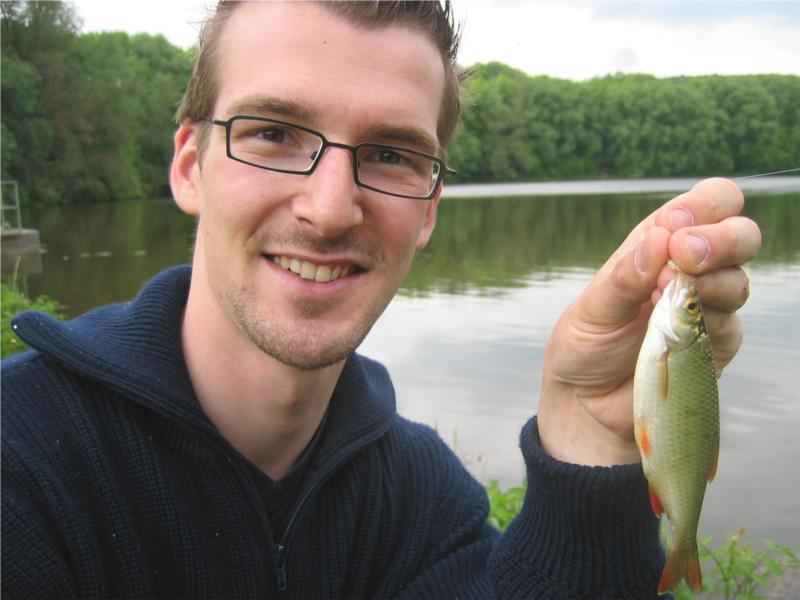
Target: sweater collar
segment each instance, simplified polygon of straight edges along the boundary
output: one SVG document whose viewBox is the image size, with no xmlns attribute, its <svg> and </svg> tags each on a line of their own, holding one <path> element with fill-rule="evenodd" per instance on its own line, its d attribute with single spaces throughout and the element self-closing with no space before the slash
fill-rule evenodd
<svg viewBox="0 0 800 600">
<path fill-rule="evenodd" d="M 181 322 L 191 279 L 191 266 L 181 266 L 166 270 L 149 281 L 136 298 L 129 302 L 100 307 L 70 321 L 63 322 L 41 313 L 26 312 L 12 320 L 14 331 L 29 345 L 73 371 L 111 386 L 132 400 L 181 425 L 189 425 L 221 439 L 218 430 L 205 414 L 195 396 L 181 347 Z M 387 431 L 396 412 L 393 387 L 384 366 L 354 353 L 347 361 L 332 396 L 324 438 L 321 442 L 318 456 L 348 454 Z"/>
</svg>

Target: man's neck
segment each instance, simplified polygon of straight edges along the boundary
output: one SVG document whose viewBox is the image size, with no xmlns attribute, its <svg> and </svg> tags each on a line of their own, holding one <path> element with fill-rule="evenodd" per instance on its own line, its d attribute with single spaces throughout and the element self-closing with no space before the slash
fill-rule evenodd
<svg viewBox="0 0 800 600">
<path fill-rule="evenodd" d="M 225 438 L 242 454 L 275 481 L 286 475 L 315 433 L 326 410 L 344 363 L 313 371 L 302 370 L 283 364 L 262 352 L 234 325 L 220 315 L 211 307 L 190 292 L 183 319 L 182 332 L 182 346 L 188 370 L 196 394 L 203 409 Z"/>
</svg>

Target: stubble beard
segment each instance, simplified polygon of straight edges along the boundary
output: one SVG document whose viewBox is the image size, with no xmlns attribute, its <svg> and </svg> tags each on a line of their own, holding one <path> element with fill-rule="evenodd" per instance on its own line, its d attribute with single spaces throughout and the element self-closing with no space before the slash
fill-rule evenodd
<svg viewBox="0 0 800 600">
<path fill-rule="evenodd" d="M 388 297 L 374 299 L 370 305 L 360 304 L 353 318 L 332 330 L 326 323 L 326 314 L 336 309 L 330 301 L 294 299 L 292 310 L 296 316 L 278 315 L 267 312 L 256 289 L 247 280 L 222 295 L 223 306 L 227 306 L 233 320 L 255 346 L 265 354 L 288 366 L 307 371 L 322 369 L 347 359 L 361 343 L 390 302 L 396 290 Z M 364 243 L 353 231 L 336 239 L 324 240 L 310 237 L 299 232 L 290 232 L 282 235 L 260 235 L 251 239 L 248 246 L 249 252 L 263 260 L 260 252 L 268 240 L 275 246 L 304 249 L 322 255 L 339 251 L 368 257 L 367 263 L 373 268 L 385 262 L 383 252 Z"/>
<path fill-rule="evenodd" d="M 290 319 L 264 313 L 259 306 L 252 291 L 244 287 L 228 295 L 226 303 L 229 307 L 234 321 L 256 347 L 265 354 L 290 367 L 308 371 L 321 369 L 345 360 L 353 353 L 367 335 L 385 307 L 373 307 L 345 328 L 343 334 L 330 333 L 322 324 L 322 332 L 318 329 L 321 325 L 316 324 L 329 308 L 324 302 L 298 300 L 295 304 L 295 309 L 302 316 Z"/>
</svg>

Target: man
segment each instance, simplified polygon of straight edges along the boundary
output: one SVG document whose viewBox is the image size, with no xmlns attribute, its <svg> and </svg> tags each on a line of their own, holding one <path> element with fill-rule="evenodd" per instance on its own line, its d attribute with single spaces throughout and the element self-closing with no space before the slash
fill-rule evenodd
<svg viewBox="0 0 800 600">
<path fill-rule="evenodd" d="M 746 300 L 747 278 L 737 266 L 753 257 L 761 241 L 756 225 L 738 215 L 743 196 L 732 182 L 712 179 L 675 198 L 639 225 L 560 320 L 550 341 L 538 416 L 523 428 L 520 444 L 528 466 L 529 490 L 522 513 L 502 537 L 486 524 L 486 495 L 432 430 L 396 416 L 392 386 L 382 366 L 353 353 L 404 280 L 415 251 L 427 244 L 434 227 L 445 166 L 441 158 L 458 116 L 455 41 L 446 12 L 436 4 L 374 4 L 224 3 L 204 29 L 202 51 L 178 116 L 171 184 L 177 205 L 198 219 L 193 265 L 157 275 L 132 303 L 99 309 L 65 325 L 33 314 L 15 320 L 16 332 L 38 350 L 4 365 L 3 587 L 7 597 L 565 597 L 654 597 L 663 558 L 631 429 L 631 375 L 651 303 L 670 276 L 667 259 L 700 278 L 719 369 L 730 360 L 741 342 L 741 328 L 733 312 Z"/>
</svg>

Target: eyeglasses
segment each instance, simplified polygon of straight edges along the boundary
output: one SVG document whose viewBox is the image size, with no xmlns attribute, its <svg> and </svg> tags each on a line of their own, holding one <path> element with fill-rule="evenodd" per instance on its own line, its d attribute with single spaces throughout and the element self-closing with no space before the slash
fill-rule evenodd
<svg viewBox="0 0 800 600">
<path fill-rule="evenodd" d="M 236 115 L 225 121 L 208 118 L 204 121 L 226 128 L 227 157 L 255 167 L 278 172 L 310 175 L 317 167 L 326 148 L 333 147 L 345 149 L 351 152 L 353 159 L 353 173 L 356 184 L 367 189 L 398 197 L 420 199 L 431 199 L 445 174 L 454 175 L 455 171 L 446 166 L 444 162 L 435 156 L 419 151 L 388 145 L 372 143 L 363 143 L 353 146 L 328 141 L 321 133 L 301 126 L 267 118 Z"/>
</svg>

